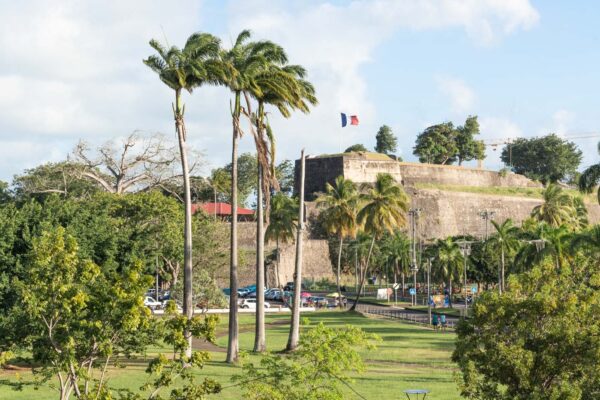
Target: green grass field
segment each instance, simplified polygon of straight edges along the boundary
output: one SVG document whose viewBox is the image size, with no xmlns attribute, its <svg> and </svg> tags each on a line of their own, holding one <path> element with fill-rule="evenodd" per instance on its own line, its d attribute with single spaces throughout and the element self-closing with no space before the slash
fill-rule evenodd
<svg viewBox="0 0 600 400">
<path fill-rule="evenodd" d="M 380 319 L 368 318 L 356 313 L 328 311 L 308 314 L 311 324 L 322 322 L 329 326 L 343 326 L 349 324 L 357 326 L 368 332 L 378 334 L 382 339 L 375 350 L 362 352 L 368 366 L 366 374 L 354 376 L 353 388 L 368 399 L 395 398 L 403 398 L 403 390 L 414 388 L 429 389 L 431 393 L 428 399 L 440 399 L 451 400 L 460 398 L 454 380 L 455 367 L 449 359 L 454 346 L 454 334 L 435 332 L 428 329 L 401 322 Z M 56 393 L 47 385 L 36 391 L 32 386 L 26 386 L 23 391 L 13 391 L 9 385 L 17 380 L 17 374 L 26 379 L 31 378 L 31 373 L 24 371 L 0 371 L 0 399 L 57 399 Z M 116 368 L 110 371 L 110 386 L 117 388 L 138 388 L 146 379 L 144 371 L 148 359 L 141 358 L 127 363 L 127 368 L 122 369 Z M 289 315 L 267 315 L 267 338 L 269 350 L 278 351 L 284 347 L 287 340 Z M 230 375 L 240 373 L 240 367 L 224 364 L 225 353 L 221 351 L 212 351 L 212 360 L 199 375 L 213 377 L 225 386 L 230 385 Z M 253 347 L 253 316 L 245 315 L 240 318 L 240 341 L 241 349 L 248 351 Z M 216 399 L 241 399 L 242 395 L 237 387 L 225 388 L 222 393 L 212 397 Z M 222 318 L 218 329 L 219 337 L 217 343 L 220 347 L 226 347 L 226 318 Z M 150 349 L 148 358 L 155 353 L 164 349 Z M 348 390 L 347 399 L 359 398 Z M 249 355 L 249 361 L 258 361 L 259 356 Z"/>
</svg>

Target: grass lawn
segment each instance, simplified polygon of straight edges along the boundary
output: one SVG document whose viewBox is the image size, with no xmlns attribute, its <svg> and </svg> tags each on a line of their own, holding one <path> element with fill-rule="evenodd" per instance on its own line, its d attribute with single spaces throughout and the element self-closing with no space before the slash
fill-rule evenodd
<svg viewBox="0 0 600 400">
<path fill-rule="evenodd" d="M 378 334 L 382 339 L 375 350 L 362 352 L 368 366 L 366 374 L 354 376 L 353 388 L 368 399 L 395 398 L 403 398 L 402 391 L 410 388 L 427 389 L 432 392 L 427 399 L 441 399 L 450 400 L 459 398 L 453 375 L 455 367 L 449 359 L 454 345 L 454 334 L 435 332 L 428 329 L 405 323 L 365 317 L 357 313 L 331 311 L 307 314 L 312 324 L 322 322 L 329 326 L 343 326 L 349 324 L 357 326 L 368 332 Z M 22 391 L 13 391 L 7 384 L 17 381 L 16 371 L 0 371 L 0 399 L 56 399 L 56 395 L 47 384 L 36 391 L 29 385 Z M 138 388 L 146 379 L 144 372 L 147 360 L 141 358 L 132 362 L 124 369 L 115 368 L 110 371 L 110 386 L 117 388 Z M 269 350 L 278 351 L 284 347 L 287 341 L 289 315 L 267 315 L 267 341 Z M 239 366 L 230 366 L 224 363 L 225 352 L 211 352 L 212 360 L 201 372 L 200 376 L 209 376 L 219 381 L 225 386 L 230 385 L 230 376 L 240 372 Z M 254 339 L 253 328 L 253 316 L 244 314 L 240 319 L 240 346 L 242 350 L 251 351 Z M 221 394 L 212 397 L 216 399 L 241 399 L 242 395 L 237 387 L 226 388 Z M 217 343 L 220 347 L 225 347 L 227 342 L 226 331 L 226 317 L 223 317 L 219 326 L 219 337 Z M 31 373 L 21 371 L 20 375 L 26 379 L 31 377 Z M 260 357 L 249 354 L 249 361 L 258 361 Z M 347 399 L 358 398 L 348 390 Z M 162 349 L 151 349 L 150 353 L 156 353 Z"/>
</svg>

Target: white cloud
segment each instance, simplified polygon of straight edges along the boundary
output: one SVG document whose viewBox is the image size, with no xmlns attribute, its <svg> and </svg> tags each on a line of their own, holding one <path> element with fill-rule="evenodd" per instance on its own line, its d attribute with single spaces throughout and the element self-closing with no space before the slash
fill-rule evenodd
<svg viewBox="0 0 600 400">
<path fill-rule="evenodd" d="M 474 91 L 462 80 L 454 77 L 437 77 L 436 79 L 440 91 L 446 96 L 447 96 L 450 103 L 451 108 L 454 113 L 461 114 L 472 112 L 476 98 Z"/>
<path fill-rule="evenodd" d="M 170 105 L 172 95 L 140 61 L 152 52 L 147 43 L 150 38 L 164 39 L 162 27 L 171 44 L 181 44 L 189 34 L 203 28 L 203 1 L 185 0 L 174 6 L 169 2 L 138 0 L 45 1 L 33 0 L 25 2 L 2 2 L 0 6 L 0 115 L 0 148 L 14 160 L 1 166 L 0 179 L 7 179 L 21 167 L 45 160 L 40 154 L 54 157 L 65 154 L 79 138 L 100 142 L 138 129 L 173 133 Z M 257 37 L 271 39 L 284 45 L 293 61 L 306 66 L 317 89 L 320 105 L 309 116 L 295 115 L 290 123 L 274 118 L 283 157 L 295 157 L 301 145 L 313 152 L 337 150 L 340 131 L 344 134 L 344 145 L 350 144 L 376 120 L 375 102 L 368 98 L 367 84 L 361 73 L 360 67 L 370 61 L 374 50 L 399 29 L 422 30 L 460 29 L 477 44 L 488 45 L 511 33 L 534 26 L 540 17 L 528 0 L 395 0 L 353 1 L 343 4 L 257 0 L 231 1 L 222 29 L 232 36 L 245 27 L 253 29 Z M 205 150 L 213 164 L 227 161 L 231 132 L 228 109 L 228 93 L 222 89 L 204 89 L 192 97 L 187 97 L 188 127 L 194 146 Z M 361 127 L 339 131 L 339 111 L 359 114 Z M 253 148 L 250 140 L 244 140 L 241 150 Z"/>
<path fill-rule="evenodd" d="M 552 121 L 553 123 L 551 128 L 546 132 L 544 134 L 550 133 L 551 132 L 561 136 L 567 133 L 569 127 L 575 118 L 575 114 L 573 112 L 563 109 L 562 109 L 555 112 L 552 116 Z"/>
</svg>

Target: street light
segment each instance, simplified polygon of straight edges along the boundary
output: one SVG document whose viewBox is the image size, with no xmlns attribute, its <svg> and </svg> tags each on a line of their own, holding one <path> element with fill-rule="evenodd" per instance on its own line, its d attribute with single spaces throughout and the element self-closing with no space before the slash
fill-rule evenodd
<svg viewBox="0 0 600 400">
<path fill-rule="evenodd" d="M 488 225 L 490 220 L 492 220 L 495 214 L 495 211 L 491 211 L 486 209 L 486 210 L 481 211 L 480 210 L 479 215 L 484 221 L 485 219 L 485 240 L 489 239 L 488 238 Z"/>
<path fill-rule="evenodd" d="M 461 241 L 457 242 L 461 250 L 463 255 L 464 265 L 464 278 L 465 300 L 465 318 L 468 311 L 468 302 L 467 279 L 467 258 L 471 253 L 471 246 L 474 241 Z"/>
</svg>

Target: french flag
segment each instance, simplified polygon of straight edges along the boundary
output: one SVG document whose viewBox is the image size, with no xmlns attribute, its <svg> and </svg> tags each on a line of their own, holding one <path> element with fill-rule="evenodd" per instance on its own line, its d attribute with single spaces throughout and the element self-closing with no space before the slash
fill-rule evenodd
<svg viewBox="0 0 600 400">
<path fill-rule="evenodd" d="M 347 126 L 348 122 L 348 119 L 346 114 L 345 113 L 341 113 L 341 126 L 343 127 Z M 350 125 L 359 125 L 358 115 L 351 115 L 350 118 Z"/>
</svg>

